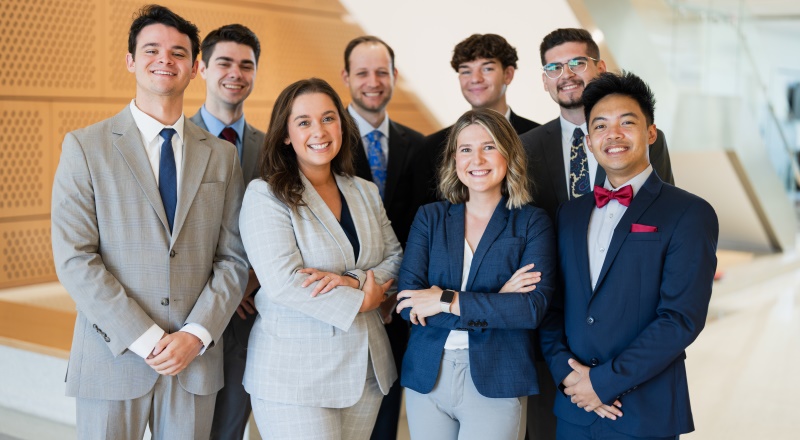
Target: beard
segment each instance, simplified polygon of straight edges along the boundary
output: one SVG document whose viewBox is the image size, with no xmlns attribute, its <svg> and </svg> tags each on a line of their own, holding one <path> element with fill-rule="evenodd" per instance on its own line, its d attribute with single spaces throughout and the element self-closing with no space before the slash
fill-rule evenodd
<svg viewBox="0 0 800 440">
<path fill-rule="evenodd" d="M 384 94 L 384 98 L 376 105 L 369 105 L 363 100 L 360 97 L 352 96 L 352 103 L 356 106 L 360 108 L 365 111 L 373 113 L 378 113 L 384 110 L 388 104 L 393 94 L 390 92 Z"/>
</svg>

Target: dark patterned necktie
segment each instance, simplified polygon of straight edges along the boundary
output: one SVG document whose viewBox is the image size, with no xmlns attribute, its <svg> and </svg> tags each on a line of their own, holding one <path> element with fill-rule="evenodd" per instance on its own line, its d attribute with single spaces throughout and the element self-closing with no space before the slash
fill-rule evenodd
<svg viewBox="0 0 800 440">
<path fill-rule="evenodd" d="M 176 131 L 171 128 L 165 128 L 159 133 L 163 140 L 161 147 L 159 170 L 159 190 L 167 217 L 170 232 L 172 232 L 177 200 L 177 187 L 176 164 L 171 140 Z"/>
<path fill-rule="evenodd" d="M 371 171 L 373 181 L 378 187 L 382 199 L 383 200 L 386 177 L 386 161 L 380 141 L 382 134 L 379 130 L 375 130 L 367 134 L 368 145 L 367 147 L 368 159 Z"/>
<path fill-rule="evenodd" d="M 234 145 L 237 149 L 237 150 L 241 164 L 242 156 L 242 149 L 237 143 L 238 133 L 231 127 L 227 127 L 222 130 L 219 136 L 219 138 L 227 141 Z"/>
<path fill-rule="evenodd" d="M 584 148 L 584 135 L 581 129 L 578 127 L 573 131 L 572 144 L 570 158 L 570 198 L 577 198 L 590 192 L 591 190 L 587 155 Z"/>
</svg>

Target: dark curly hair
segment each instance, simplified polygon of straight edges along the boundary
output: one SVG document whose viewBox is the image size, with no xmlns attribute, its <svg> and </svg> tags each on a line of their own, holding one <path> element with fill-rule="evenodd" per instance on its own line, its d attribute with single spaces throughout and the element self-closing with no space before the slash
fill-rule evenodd
<svg viewBox="0 0 800 440">
<path fill-rule="evenodd" d="M 451 64 L 452 68 L 457 72 L 460 65 L 480 58 L 490 59 L 495 58 L 499 59 L 503 68 L 510 66 L 517 68 L 517 64 L 518 56 L 515 48 L 508 43 L 506 39 L 501 36 L 494 34 L 474 34 L 457 44 L 454 49 Z"/>
</svg>

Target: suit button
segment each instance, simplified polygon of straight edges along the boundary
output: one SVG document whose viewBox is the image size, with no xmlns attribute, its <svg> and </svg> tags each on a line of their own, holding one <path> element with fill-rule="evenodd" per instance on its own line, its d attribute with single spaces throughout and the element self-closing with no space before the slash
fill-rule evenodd
<svg viewBox="0 0 800 440">
<path fill-rule="evenodd" d="M 105 343 L 106 341 L 107 343 L 110 342 L 110 338 L 108 336 L 104 336 Z"/>
<path fill-rule="evenodd" d="M 587 318 L 586 321 L 588 325 L 593 325 L 595 321 L 595 319 L 591 316 Z"/>
<path fill-rule="evenodd" d="M 594 367 L 598 365 L 599 365 L 599 360 L 596 358 L 592 358 L 590 361 L 590 366 Z"/>
<path fill-rule="evenodd" d="M 161 301 L 161 305 L 164 306 L 168 306 L 169 304 L 169 298 L 163 298 Z"/>
<path fill-rule="evenodd" d="M 98 329 L 97 325 L 95 324 L 94 323 L 92 327 L 96 330 Z"/>
<path fill-rule="evenodd" d="M 473 326 L 477 325 L 474 323 L 476 322 L 471 320 L 468 322 L 468 326 Z"/>
<path fill-rule="evenodd" d="M 177 253 L 173 250 L 171 250 L 169 254 L 170 258 L 174 258 L 174 257 L 176 254 Z"/>
<path fill-rule="evenodd" d="M 488 325 L 487 321 L 483 320 L 481 323 L 482 328 L 483 327 L 487 327 Z"/>
</svg>

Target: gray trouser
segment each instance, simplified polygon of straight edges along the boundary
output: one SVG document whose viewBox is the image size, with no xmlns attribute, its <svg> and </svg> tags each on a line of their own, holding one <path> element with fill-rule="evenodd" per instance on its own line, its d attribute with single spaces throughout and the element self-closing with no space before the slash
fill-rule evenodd
<svg viewBox="0 0 800 440">
<path fill-rule="evenodd" d="M 79 439 L 100 440 L 110 439 L 119 440 L 142 440 L 149 422 L 153 440 L 208 440 L 216 397 L 216 393 L 209 395 L 194 395 L 184 390 L 179 383 L 177 376 L 159 376 L 153 389 L 144 396 L 129 400 L 109 400 L 80 398 L 76 398 L 77 418 L 77 433 Z"/>
<path fill-rule="evenodd" d="M 526 408 L 527 397 L 503 398 L 491 398 L 481 395 L 475 387 L 470 374 L 468 350 L 445 350 L 437 381 L 432 391 L 426 395 L 406 388 L 406 407 L 411 438 L 415 440 L 484 440 L 488 439 L 507 440 L 521 440 L 525 434 Z"/>
</svg>

